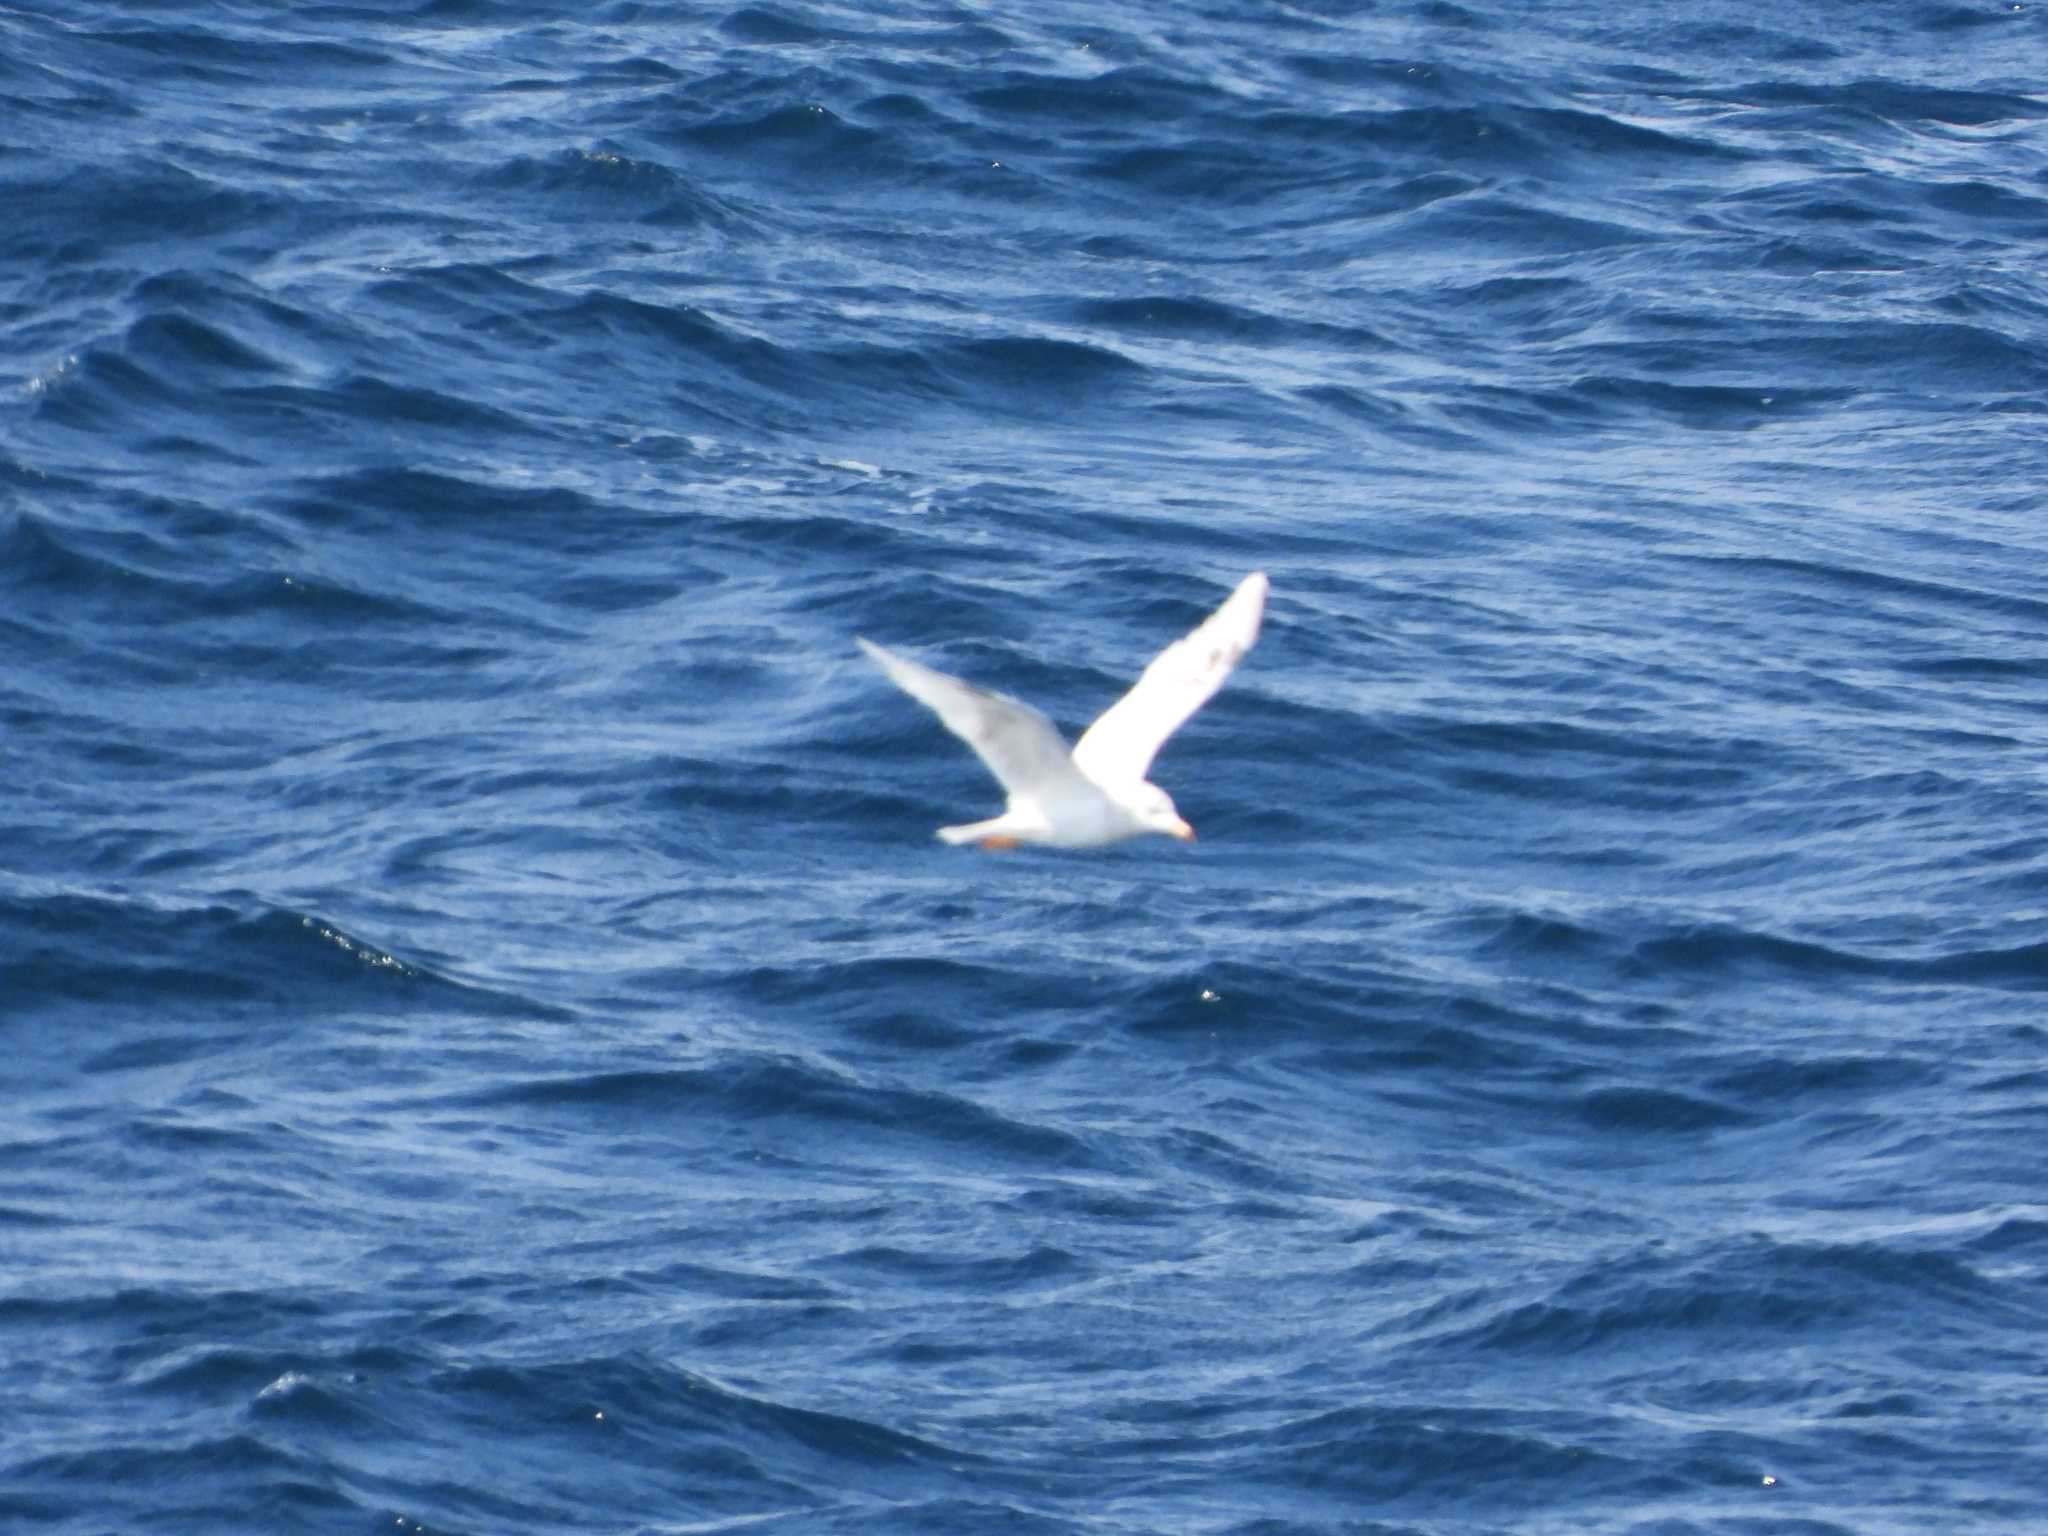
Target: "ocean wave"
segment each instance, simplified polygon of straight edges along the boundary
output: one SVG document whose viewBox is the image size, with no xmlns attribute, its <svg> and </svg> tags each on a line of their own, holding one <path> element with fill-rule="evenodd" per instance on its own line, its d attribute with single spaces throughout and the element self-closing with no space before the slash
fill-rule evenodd
<svg viewBox="0 0 2048 1536">
<path fill-rule="evenodd" d="M 196 905 L 57 890 L 17 891 L 0 899 L 0 930 L 9 934 L 14 953 L 2 972 L 13 995 L 37 1011 L 89 1003 L 128 1005 L 146 1002 L 188 1016 L 215 1008 L 241 1011 L 258 1002 L 319 1010 L 448 1008 L 529 1017 L 563 1017 L 553 1006 L 450 977 L 355 937 L 316 915 L 243 902 Z M 139 1064 L 130 1045 L 99 1054 L 107 1068 Z M 175 1060 L 185 1049 L 166 1039 Z"/>
<path fill-rule="evenodd" d="M 608 1116 L 627 1114 L 643 1119 L 692 1121 L 712 1110 L 732 1125 L 784 1121 L 878 1133 L 881 1145 L 898 1138 L 954 1145 L 973 1158 L 1001 1161 L 1016 1158 L 1053 1167 L 1089 1168 L 1098 1158 L 1084 1139 L 1064 1130 L 1003 1115 L 960 1095 L 872 1083 L 796 1059 L 742 1058 L 692 1068 L 595 1074 L 577 1078 L 505 1084 L 464 1096 L 460 1103 L 476 1106 L 514 1105 L 571 1110 L 591 1104 Z"/>
</svg>

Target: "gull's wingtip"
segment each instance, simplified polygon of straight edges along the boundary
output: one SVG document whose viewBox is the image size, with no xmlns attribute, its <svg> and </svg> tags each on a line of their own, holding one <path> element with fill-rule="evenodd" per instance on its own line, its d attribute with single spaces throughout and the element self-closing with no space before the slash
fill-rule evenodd
<svg viewBox="0 0 2048 1536">
<path fill-rule="evenodd" d="M 1255 640 L 1262 620 L 1270 585 L 1267 575 L 1263 570 L 1255 570 L 1242 579 L 1226 601 L 1217 609 L 1210 622 L 1241 633 L 1241 643 L 1230 660 L 1234 664 Z"/>
</svg>

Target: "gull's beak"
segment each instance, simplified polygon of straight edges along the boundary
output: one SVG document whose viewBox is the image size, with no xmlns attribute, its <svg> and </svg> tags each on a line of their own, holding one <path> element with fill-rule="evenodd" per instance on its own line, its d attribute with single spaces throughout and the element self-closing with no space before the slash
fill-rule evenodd
<svg viewBox="0 0 2048 1536">
<path fill-rule="evenodd" d="M 1193 828 L 1184 820 L 1176 820 L 1175 824 L 1169 829 L 1170 835 L 1184 842 L 1192 842 L 1196 840 L 1196 834 Z"/>
</svg>

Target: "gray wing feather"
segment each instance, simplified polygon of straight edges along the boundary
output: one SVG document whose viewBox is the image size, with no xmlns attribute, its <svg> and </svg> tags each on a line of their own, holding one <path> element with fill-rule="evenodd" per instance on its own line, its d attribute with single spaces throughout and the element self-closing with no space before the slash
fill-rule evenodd
<svg viewBox="0 0 2048 1536">
<path fill-rule="evenodd" d="M 1040 712 L 1011 697 L 981 689 L 862 639 L 856 644 L 902 689 L 932 710 L 947 728 L 971 747 L 1011 797 L 1041 798 L 1055 785 L 1078 776 L 1060 732 Z"/>
</svg>

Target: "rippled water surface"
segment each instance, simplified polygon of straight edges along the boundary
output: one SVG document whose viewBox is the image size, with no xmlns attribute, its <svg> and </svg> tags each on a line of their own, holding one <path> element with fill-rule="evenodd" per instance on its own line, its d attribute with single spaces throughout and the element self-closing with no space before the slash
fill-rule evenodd
<svg viewBox="0 0 2048 1536">
<path fill-rule="evenodd" d="M 2033 4 L 958 4 L 47 4 L 0 11 L 0 1417 L 0 1516 L 36 1531 L 1194 1533 L 2033 1533 L 2048 1489 L 2048 506 L 2048 8 Z M 1000 805 L 975 760 L 854 651 L 858 633 L 1036 702 L 1075 731 L 1254 567 L 1274 582 L 1260 645 L 1154 766 L 1203 841 L 995 857 L 930 838 Z"/>
</svg>

